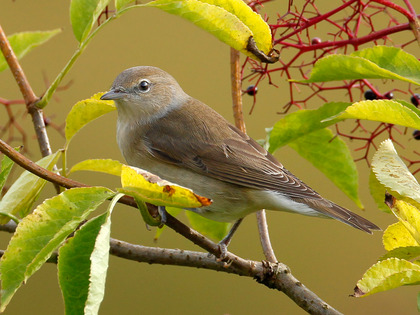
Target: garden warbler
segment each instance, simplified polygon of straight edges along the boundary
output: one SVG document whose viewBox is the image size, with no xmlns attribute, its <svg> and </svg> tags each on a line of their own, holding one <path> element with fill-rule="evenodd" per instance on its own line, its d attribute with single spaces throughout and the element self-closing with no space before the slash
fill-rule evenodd
<svg viewBox="0 0 420 315">
<path fill-rule="evenodd" d="M 141 66 L 128 69 L 117 76 L 110 91 L 104 94 L 100 99 L 107 100 L 114 100 L 118 111 L 117 134 L 117 142 L 128 164 L 144 169 L 164 179 L 191 189 L 198 194 L 212 199 L 212 204 L 201 208 L 189 209 L 209 219 L 226 222 L 235 221 L 261 209 L 281 210 L 311 216 L 333 218 L 366 232 L 379 229 L 376 225 L 356 214 L 322 197 L 315 191 L 296 177 L 255 141 L 230 123 L 210 107 L 186 94 L 174 78 L 159 68 L 148 66 Z"/>
</svg>

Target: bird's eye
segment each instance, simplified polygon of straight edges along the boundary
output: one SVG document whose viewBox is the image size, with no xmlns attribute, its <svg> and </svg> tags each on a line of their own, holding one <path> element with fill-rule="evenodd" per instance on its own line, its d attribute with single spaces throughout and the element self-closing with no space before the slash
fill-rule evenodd
<svg viewBox="0 0 420 315">
<path fill-rule="evenodd" d="M 145 93 L 143 92 L 148 92 L 150 89 L 151 83 L 147 80 L 142 80 L 138 85 L 138 87 L 139 91 Z"/>
</svg>

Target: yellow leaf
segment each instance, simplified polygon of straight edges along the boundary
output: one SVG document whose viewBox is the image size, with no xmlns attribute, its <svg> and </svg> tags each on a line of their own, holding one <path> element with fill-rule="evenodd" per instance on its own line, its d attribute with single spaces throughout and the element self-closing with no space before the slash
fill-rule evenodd
<svg viewBox="0 0 420 315">
<path fill-rule="evenodd" d="M 402 222 L 398 222 L 389 226 L 384 232 L 382 239 L 384 247 L 387 251 L 390 251 L 397 248 L 402 247 L 415 246 L 419 246 L 419 244 L 413 237 L 408 230 L 407 230 Z"/>
<path fill-rule="evenodd" d="M 417 243 L 416 245 L 420 244 L 420 213 L 419 209 L 407 202 L 402 200 L 399 200 L 391 196 L 392 200 L 386 201 L 391 210 L 394 214 L 400 221 L 412 236 Z"/>
<path fill-rule="evenodd" d="M 98 93 L 88 99 L 77 102 L 72 108 L 66 118 L 65 137 L 66 135 L 67 145 L 75 134 L 83 127 L 88 123 L 97 118 L 107 113 L 116 109 L 114 101 L 108 101 L 100 100 L 100 98 L 104 93 Z"/>
<path fill-rule="evenodd" d="M 210 205 L 211 201 L 209 198 L 203 197 L 196 194 L 191 190 L 171 183 L 161 179 L 157 176 L 140 169 L 124 165 L 122 165 L 121 180 L 123 188 L 118 190 L 121 192 L 127 194 L 144 201 L 159 206 L 171 206 L 181 208 L 195 208 Z"/>
<path fill-rule="evenodd" d="M 416 179 L 407 168 L 405 164 L 398 155 L 390 139 L 389 139 L 382 142 L 378 150 L 374 155 L 372 159 L 372 169 L 380 183 L 385 186 L 387 190 L 396 193 L 407 201 L 412 200 L 413 202 L 420 204 L 420 186 Z"/>
<path fill-rule="evenodd" d="M 420 281 L 420 266 L 405 260 L 396 258 L 389 258 L 389 259 L 378 262 L 366 271 L 361 280 L 359 280 L 354 290 L 354 296 L 357 297 L 367 296 L 371 294 L 392 289 L 403 285 L 416 284 Z"/>
<path fill-rule="evenodd" d="M 156 0 L 146 4 L 146 6 L 156 7 L 169 13 L 185 18 L 201 28 L 209 32 L 228 45 L 254 59 L 266 62 L 274 62 L 278 60 L 278 56 L 271 56 L 272 50 L 272 40 L 270 28 L 260 15 L 256 13 L 247 5 L 241 0 L 184 0 L 180 1 L 166 0 Z M 255 44 L 256 52 L 251 48 Z"/>
<path fill-rule="evenodd" d="M 71 168 L 70 173 L 77 171 L 93 171 L 105 173 L 117 176 L 121 176 L 121 168 L 123 164 L 118 161 L 110 159 L 89 159 L 78 163 Z"/>
</svg>

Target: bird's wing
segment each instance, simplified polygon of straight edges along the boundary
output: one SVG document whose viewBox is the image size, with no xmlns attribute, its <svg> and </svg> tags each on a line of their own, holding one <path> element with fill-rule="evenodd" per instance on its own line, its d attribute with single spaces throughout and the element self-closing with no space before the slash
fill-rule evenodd
<svg viewBox="0 0 420 315">
<path fill-rule="evenodd" d="M 223 119 L 222 124 L 217 128 L 218 136 L 214 138 L 208 125 L 213 122 L 199 119 L 194 115 L 190 116 L 183 114 L 183 126 L 176 126 L 170 123 L 175 118 L 168 115 L 146 133 L 146 140 L 149 151 L 154 157 L 164 162 L 188 168 L 198 173 L 227 182 L 250 188 L 271 190 L 276 191 L 294 198 L 313 198 L 318 199 L 322 197 L 288 171 L 269 153 L 255 141 L 235 127 L 231 125 Z M 189 127 L 194 123 L 194 128 Z"/>
<path fill-rule="evenodd" d="M 210 177 L 241 186 L 256 189 L 264 189 L 278 192 L 287 196 L 296 202 L 303 203 L 325 215 L 334 218 L 359 229 L 369 233 L 373 230 L 381 230 L 376 225 L 356 214 L 324 198 L 292 174 L 269 153 L 256 142 L 238 129 L 224 121 L 220 122 L 221 116 L 212 122 L 208 115 L 202 115 L 200 120 L 198 115 L 187 115 L 183 112 L 181 120 L 168 115 L 147 132 L 145 136 L 148 149 L 153 156 L 163 162 L 181 166 Z M 176 126 L 170 121 L 184 121 L 182 126 Z M 218 124 L 218 128 L 208 128 L 212 124 Z M 199 108 L 204 111 L 208 109 Z"/>
</svg>

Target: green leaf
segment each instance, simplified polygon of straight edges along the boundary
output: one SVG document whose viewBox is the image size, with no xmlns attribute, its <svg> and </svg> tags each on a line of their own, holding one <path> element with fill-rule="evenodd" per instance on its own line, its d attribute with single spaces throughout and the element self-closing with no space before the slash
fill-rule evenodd
<svg viewBox="0 0 420 315">
<path fill-rule="evenodd" d="M 66 314 L 97 314 L 101 302 L 103 298 L 106 273 L 108 267 L 109 253 L 110 229 L 110 216 L 113 208 L 118 200 L 123 195 L 121 194 L 114 197 L 107 212 L 89 221 L 85 224 L 75 233 L 74 237 L 69 238 L 59 251 L 58 270 L 59 281 L 65 304 Z"/>
<path fill-rule="evenodd" d="M 95 245 L 96 238 L 101 228 L 107 217 L 107 213 L 104 214 L 89 221 L 85 224 L 75 233 L 74 237 L 68 239 L 64 245 L 59 249 L 58 270 L 58 275 L 60 287 L 62 292 L 64 301 L 66 314 L 83 314 L 88 295 L 89 287 L 90 283 L 89 278 L 91 270 L 91 255 Z"/>
<path fill-rule="evenodd" d="M 129 3 L 136 1 L 134 0 L 115 0 L 115 7 L 117 12 L 121 10 L 123 7 Z"/>
<path fill-rule="evenodd" d="M 420 291 L 417 295 L 417 309 L 419 313 L 420 311 Z"/>
<path fill-rule="evenodd" d="M 90 281 L 89 289 L 84 314 L 93 315 L 98 314 L 99 308 L 104 296 L 105 290 L 105 284 L 109 258 L 110 244 L 111 220 L 111 214 L 116 204 L 123 194 L 117 194 L 111 202 L 108 208 L 106 221 L 101 227 L 97 237 L 96 238 L 94 247 L 90 258 L 91 262 Z"/>
<path fill-rule="evenodd" d="M 102 172 L 108 174 L 117 176 L 121 176 L 121 168 L 123 164 L 118 161 L 110 159 L 89 159 L 78 163 L 71 168 L 70 173 L 77 171 L 89 171 Z"/>
<path fill-rule="evenodd" d="M 269 150 L 272 154 L 277 149 L 293 141 L 314 131 L 325 128 L 336 123 L 342 119 L 338 119 L 325 121 L 325 119 L 338 114 L 345 110 L 345 109 L 352 104 L 343 102 L 335 102 L 331 103 L 328 103 L 315 110 L 301 110 L 287 115 L 276 123 L 270 132 L 269 141 Z"/>
<path fill-rule="evenodd" d="M 412 104 L 411 108 L 403 105 L 402 101 L 386 100 L 367 100 L 363 101 L 357 102 L 350 106 L 342 113 L 331 118 L 336 119 L 360 119 L 383 122 L 393 124 L 409 127 L 416 129 L 420 129 L 420 118 L 418 109 L 414 109 Z"/>
<path fill-rule="evenodd" d="M 217 222 L 206 218 L 198 214 L 191 211 L 186 210 L 186 215 L 190 223 L 192 228 L 205 235 L 217 241 L 221 240 L 226 236 L 230 229 L 232 225 L 231 223 L 221 222 Z"/>
<path fill-rule="evenodd" d="M 382 256 L 379 260 L 385 260 L 389 258 L 397 258 L 406 260 L 410 260 L 416 258 L 420 256 L 420 246 L 407 246 L 405 247 L 399 247 L 394 249 L 390 251 L 386 254 Z"/>
<path fill-rule="evenodd" d="M 70 18 L 74 34 L 76 38 L 79 42 L 83 42 L 89 34 L 96 22 L 99 16 L 111 0 L 72 0 L 70 6 Z"/>
<path fill-rule="evenodd" d="M 398 155 L 390 139 L 383 141 L 374 155 L 372 159 L 372 169 L 380 183 L 386 187 L 390 191 L 394 192 L 403 197 L 411 199 L 420 204 L 420 186 L 415 178 L 408 169 L 405 164 Z"/>
<path fill-rule="evenodd" d="M 407 102 L 404 100 L 399 99 L 395 99 L 393 100 L 399 103 L 405 107 L 409 109 L 413 112 L 418 116 L 420 116 L 420 109 L 416 107 L 416 106 L 411 103 Z M 409 111 L 410 115 L 412 115 L 411 112 L 410 113 Z"/>
<path fill-rule="evenodd" d="M 389 226 L 385 231 L 382 238 L 383 243 L 384 247 L 387 251 L 391 251 L 398 248 L 405 247 L 416 247 L 420 244 L 414 239 L 412 235 L 407 229 L 402 222 L 398 222 Z"/>
<path fill-rule="evenodd" d="M 270 53 L 272 49 L 272 41 L 270 28 L 260 15 L 255 12 L 241 0 L 232 0 L 228 1 L 222 0 L 185 0 L 181 1 L 163 0 L 158 0 L 147 3 L 146 6 L 156 7 L 165 11 L 182 17 L 192 22 L 201 28 L 211 33 L 223 42 L 249 56 L 258 60 L 258 58 L 247 50 L 249 38 L 253 36 L 258 48 L 266 54 Z"/>
<path fill-rule="evenodd" d="M 418 84 L 420 84 L 420 61 L 416 57 L 397 47 L 387 46 L 382 46 L 378 45 L 373 47 L 353 52 L 352 55 L 364 58 L 376 64 L 381 68 L 386 70 L 403 78 L 402 80 Z"/>
<path fill-rule="evenodd" d="M 379 182 L 375 175 L 373 171 L 371 169 L 369 177 L 369 187 L 370 193 L 375 202 L 380 210 L 387 213 L 391 213 L 391 211 L 389 208 L 385 203 L 385 196 L 386 190 L 384 186 Z"/>
<path fill-rule="evenodd" d="M 82 221 L 86 219 L 88 215 L 107 199 L 111 198 L 115 193 L 106 188 L 100 187 L 89 187 L 87 188 L 75 188 L 67 190 L 52 198 L 46 200 L 36 208 L 34 212 L 25 217 L 18 226 L 16 231 L 11 240 L 6 251 L 0 261 L 0 273 L 2 277 L 2 286 L 1 305 L 0 312 L 4 310 L 19 287 L 34 273 L 41 267 L 50 256 L 53 251 L 64 241 L 69 234 L 73 232 Z"/>
<path fill-rule="evenodd" d="M 315 64 L 309 79 L 301 81 L 306 83 L 317 82 L 336 81 L 362 79 L 394 79 L 409 82 L 418 85 L 420 84 L 420 63 L 417 58 L 405 52 L 399 48 L 383 46 L 377 46 L 354 52 L 350 55 L 331 55 L 318 60 Z"/>
<path fill-rule="evenodd" d="M 82 101 L 77 102 L 72 108 L 66 118 L 65 137 L 66 135 L 67 146 L 74 135 L 83 127 L 90 122 L 103 115 L 112 111 L 116 109 L 115 105 L 113 101 L 108 101 L 100 100 L 100 97 L 105 93 L 98 93 L 90 98 Z"/>
<path fill-rule="evenodd" d="M 420 281 L 420 266 L 405 260 L 403 260 L 396 258 L 389 258 L 389 259 L 378 262 L 366 271 L 361 280 L 359 280 L 355 288 L 354 296 L 356 297 L 367 296 L 375 293 L 389 290 L 403 285 L 414 284 L 418 284 Z"/>
<path fill-rule="evenodd" d="M 1 160 L 0 175 L 0 194 L 2 190 L 10 172 L 14 164 L 14 163 L 8 156 L 4 155 L 2 161 Z M 19 151 L 19 149 L 15 149 L 18 151 Z"/>
<path fill-rule="evenodd" d="M 18 59 L 20 59 L 33 49 L 48 41 L 50 39 L 57 34 L 61 32 L 61 28 L 49 31 L 42 31 L 24 32 L 18 33 L 8 36 L 8 39 L 13 50 Z M 0 72 L 8 68 L 8 65 L 3 55 L 4 54 L 0 54 Z"/>
<path fill-rule="evenodd" d="M 171 206 L 181 208 L 193 208 L 211 205 L 211 200 L 193 193 L 190 189 L 179 186 L 163 180 L 157 176 L 134 167 L 122 165 L 121 180 L 123 188 L 118 190 L 123 193 L 158 206 Z"/>
<path fill-rule="evenodd" d="M 33 174 L 28 171 L 24 171 L 20 176 L 13 184 L 4 196 L 0 202 L 0 212 L 2 215 L 0 218 L 0 224 L 5 224 L 11 219 L 6 215 L 25 217 L 31 210 L 34 203 L 47 181 Z M 38 161 L 36 164 L 46 169 L 51 170 L 56 163 L 62 151 L 57 151 L 56 153 L 45 157 Z"/>
<path fill-rule="evenodd" d="M 330 129 L 323 128 L 301 137 L 294 141 L 289 143 L 290 146 L 322 172 L 341 190 L 360 207 L 363 207 L 358 195 L 358 175 L 356 167 L 349 150 L 343 140 L 334 136 Z"/>
</svg>

